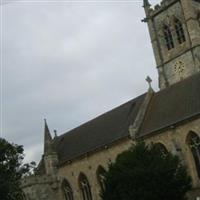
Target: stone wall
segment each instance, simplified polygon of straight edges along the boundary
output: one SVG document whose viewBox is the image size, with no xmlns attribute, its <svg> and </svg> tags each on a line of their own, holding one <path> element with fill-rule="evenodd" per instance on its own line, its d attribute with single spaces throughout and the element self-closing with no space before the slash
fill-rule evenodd
<svg viewBox="0 0 200 200">
<path fill-rule="evenodd" d="M 64 194 L 61 187 L 63 179 L 66 179 L 69 183 L 73 191 L 74 199 L 77 200 L 81 200 L 82 198 L 78 180 L 80 173 L 83 173 L 87 177 L 90 184 L 93 198 L 93 200 L 100 200 L 99 194 L 100 188 L 97 178 L 97 174 L 96 173 L 99 166 L 102 166 L 106 171 L 110 162 L 114 162 L 118 154 L 129 148 L 135 141 L 131 140 L 129 136 L 108 146 L 104 146 L 103 148 L 96 151 L 88 153 L 67 163 L 64 165 L 59 167 L 58 174 L 51 175 L 35 176 L 28 177 L 22 180 L 22 187 L 27 198 L 27 200 L 64 200 Z M 177 127 L 173 126 L 169 129 L 165 131 L 158 133 L 153 133 L 144 139 L 147 144 L 154 143 L 161 143 L 171 152 L 178 155 L 182 159 L 183 163 L 187 166 L 189 174 L 191 175 L 193 184 L 193 189 L 188 195 L 190 196 L 190 200 L 196 200 L 197 195 L 200 197 L 200 180 L 198 177 L 193 157 L 190 149 L 187 143 L 187 137 L 189 132 L 192 131 L 196 133 L 200 136 L 200 119 L 195 120 L 191 121 Z"/>
<path fill-rule="evenodd" d="M 60 185 L 60 181 L 57 175 L 49 175 L 37 176 L 31 175 L 33 176 L 25 177 L 21 182 L 21 184 L 26 200 L 59 200 L 61 199 L 59 195 L 60 195 L 60 189 L 61 189 Z"/>
<path fill-rule="evenodd" d="M 94 200 L 100 200 L 99 194 L 100 190 L 100 188 L 97 179 L 96 172 L 99 166 L 102 166 L 105 170 L 108 168 L 108 164 L 113 161 L 114 161 L 117 155 L 123 151 L 128 149 L 131 145 L 132 141 L 128 138 L 121 141 L 117 142 L 111 146 L 107 146 L 99 151 L 86 155 L 81 158 L 77 159 L 73 161 L 69 164 L 67 164 L 59 169 L 59 176 L 63 178 L 63 179 L 66 178 L 70 184 L 73 190 L 74 195 L 74 199 L 79 200 L 81 200 L 81 192 L 79 186 L 78 179 L 79 175 L 81 172 L 85 174 L 91 186 L 92 194 Z"/>
<path fill-rule="evenodd" d="M 80 173 L 84 173 L 87 177 L 91 186 L 92 194 L 94 200 L 100 200 L 99 195 L 100 188 L 97 180 L 96 171 L 101 164 L 106 170 L 110 161 L 114 161 L 117 155 L 130 147 L 133 142 L 130 138 L 127 138 L 103 149 L 99 151 L 86 155 L 67 164 L 63 166 L 59 169 L 59 176 L 63 179 L 67 179 L 73 190 L 75 200 L 81 200 L 81 193 L 78 182 L 78 178 Z M 196 200 L 192 196 L 200 195 L 200 190 L 199 192 L 200 185 L 200 181 L 197 174 L 195 165 L 194 160 L 189 147 L 186 141 L 187 136 L 190 131 L 195 131 L 200 137 L 200 119 L 198 119 L 181 126 L 177 127 L 171 127 L 171 129 L 161 133 L 157 134 L 153 134 L 149 137 L 145 138 L 146 143 L 160 143 L 164 144 L 169 151 L 179 155 L 188 168 L 188 171 L 192 178 L 195 193 L 190 192 L 191 200 Z M 62 199 L 64 200 L 64 195 Z"/>
</svg>

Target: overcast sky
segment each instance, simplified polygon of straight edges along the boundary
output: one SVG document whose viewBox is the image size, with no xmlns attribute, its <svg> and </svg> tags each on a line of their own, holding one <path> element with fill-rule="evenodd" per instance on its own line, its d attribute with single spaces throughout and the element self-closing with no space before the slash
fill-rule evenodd
<svg viewBox="0 0 200 200">
<path fill-rule="evenodd" d="M 26 156 L 26 161 L 40 160 L 43 149 L 43 135 L 44 123 L 42 119 L 46 118 L 51 132 L 56 129 L 59 135 L 129 100 L 147 91 L 146 75 L 150 75 L 153 80 L 153 87 L 157 91 L 157 73 L 149 36 L 146 24 L 140 21 L 144 16 L 142 0 L 122 1 L 99 0 L 91 1 L 66 1 L 44 0 L 8 1 L 3 0 L 1 4 L 1 105 L 1 136 L 12 142 L 24 145 Z M 151 0 L 151 4 L 156 4 L 160 0 Z"/>
</svg>

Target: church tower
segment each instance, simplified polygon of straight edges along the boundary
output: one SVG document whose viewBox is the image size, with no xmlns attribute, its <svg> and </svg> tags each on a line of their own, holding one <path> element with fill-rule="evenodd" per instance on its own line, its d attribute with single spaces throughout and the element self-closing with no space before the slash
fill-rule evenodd
<svg viewBox="0 0 200 200">
<path fill-rule="evenodd" d="M 155 6 L 153 9 L 151 6 L 149 0 L 143 0 L 146 17 L 143 21 L 147 22 L 148 26 L 153 49 L 159 76 L 159 86 L 161 90 L 192 75 L 200 71 L 200 0 L 162 0 L 160 4 Z"/>
</svg>

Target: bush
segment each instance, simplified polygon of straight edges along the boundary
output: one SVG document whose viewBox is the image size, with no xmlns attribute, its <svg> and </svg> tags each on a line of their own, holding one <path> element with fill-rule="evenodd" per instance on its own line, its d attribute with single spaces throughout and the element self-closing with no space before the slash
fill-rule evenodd
<svg viewBox="0 0 200 200">
<path fill-rule="evenodd" d="M 176 156 L 164 151 L 156 145 L 152 144 L 148 146 L 141 142 L 132 147 L 118 156 L 115 163 L 110 164 L 109 169 L 105 176 L 105 191 L 103 191 L 101 195 L 103 200 L 184 200 L 186 199 L 185 195 L 187 191 L 191 189 L 191 179 L 187 172 L 186 167 L 181 163 L 180 159 Z"/>
</svg>

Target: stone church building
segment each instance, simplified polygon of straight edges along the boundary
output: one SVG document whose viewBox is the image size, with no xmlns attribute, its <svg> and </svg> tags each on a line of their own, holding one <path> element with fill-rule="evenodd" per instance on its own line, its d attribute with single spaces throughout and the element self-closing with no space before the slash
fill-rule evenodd
<svg viewBox="0 0 200 200">
<path fill-rule="evenodd" d="M 147 143 L 153 142 L 157 144 L 180 157 L 187 167 L 188 171 L 192 178 L 193 188 L 188 195 L 191 200 L 195 200 L 200 199 L 200 0 L 164 0 L 158 5 L 152 8 L 148 0 L 143 0 L 146 16 L 143 22 L 147 23 L 157 66 L 159 77 L 159 86 L 160 90 L 156 93 L 150 86 L 148 91 L 140 96 L 62 135 L 52 138 L 46 122 L 45 121 L 44 142 L 44 152 L 41 160 L 38 166 L 36 175 L 28 177 L 22 180 L 22 186 L 26 200 L 100 200 L 99 194 L 104 188 L 104 174 L 108 167 L 108 163 L 113 162 L 118 154 L 127 149 L 138 139 L 143 139 Z M 150 78 L 147 78 L 150 84 Z"/>
</svg>

